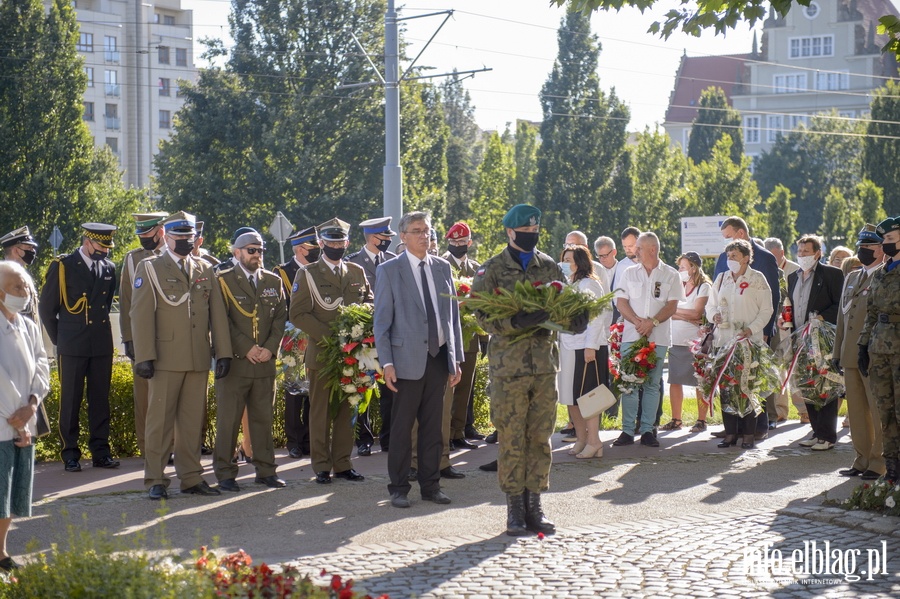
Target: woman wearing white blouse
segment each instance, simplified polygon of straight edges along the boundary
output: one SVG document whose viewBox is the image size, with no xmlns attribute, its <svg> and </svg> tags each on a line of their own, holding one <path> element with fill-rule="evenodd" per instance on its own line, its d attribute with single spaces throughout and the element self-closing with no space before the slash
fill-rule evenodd
<svg viewBox="0 0 900 599">
<path fill-rule="evenodd" d="M 577 398 L 602 384 L 608 384 L 608 362 L 607 337 L 613 312 L 609 310 L 590 321 L 585 332 L 578 334 L 560 333 L 560 368 L 557 375 L 557 384 L 560 404 L 566 405 L 576 433 L 576 443 L 568 453 L 580 459 L 602 457 L 602 444 L 599 438 L 599 415 L 586 420 L 581 415 L 580 409 L 576 403 Z M 594 273 L 589 251 L 585 246 L 575 246 L 564 250 L 560 260 L 570 265 L 570 282 L 578 287 L 580 291 L 599 297 L 606 293 L 601 282 Z"/>
<path fill-rule="evenodd" d="M 714 345 L 718 348 L 739 337 L 751 339 L 764 344 L 763 329 L 773 313 L 770 288 L 763 274 L 750 268 L 753 255 L 753 247 L 746 240 L 735 240 L 725 248 L 729 271 L 719 275 L 713 285 L 706 307 L 707 318 L 716 324 Z M 736 444 L 739 418 L 724 409 L 733 399 L 730 393 L 724 392 L 720 394 L 722 405 L 726 436 L 718 446 L 723 448 Z M 746 449 L 754 446 L 756 414 L 752 412 L 743 417 L 743 441 L 741 447 Z"/>
<path fill-rule="evenodd" d="M 30 518 L 33 481 L 34 448 L 31 440 L 36 424 L 36 412 L 39 403 L 49 390 L 49 366 L 37 324 L 19 313 L 26 309 L 29 299 L 29 275 L 19 264 L 3 260 L 0 264 L 0 358 L 0 569 L 9 571 L 19 567 L 7 552 L 6 542 L 13 515 Z"/>
</svg>

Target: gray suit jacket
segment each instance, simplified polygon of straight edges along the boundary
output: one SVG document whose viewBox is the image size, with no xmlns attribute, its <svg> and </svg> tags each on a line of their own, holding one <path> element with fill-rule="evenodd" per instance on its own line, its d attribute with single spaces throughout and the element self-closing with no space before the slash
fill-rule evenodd
<svg viewBox="0 0 900 599">
<path fill-rule="evenodd" d="M 377 266 L 374 309 L 374 334 L 379 360 L 382 365 L 393 364 L 398 379 L 417 380 L 424 376 L 427 356 L 428 330 L 425 308 L 414 277 L 418 277 L 418 273 L 414 273 L 409 258 L 402 255 Z M 448 369 L 451 374 L 456 374 L 457 364 L 464 361 L 461 326 L 458 303 L 447 296 L 455 293 L 450 264 L 441 258 L 430 256 L 432 277 L 436 288 L 438 308 L 437 318 L 447 345 Z"/>
</svg>

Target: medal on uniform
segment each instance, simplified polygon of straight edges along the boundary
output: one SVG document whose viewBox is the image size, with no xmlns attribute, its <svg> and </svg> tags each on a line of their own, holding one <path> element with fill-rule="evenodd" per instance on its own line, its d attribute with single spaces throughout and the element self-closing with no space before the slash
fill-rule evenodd
<svg viewBox="0 0 900 599">
<path fill-rule="evenodd" d="M 331 302 L 332 300 L 333 299 L 329 296 L 327 296 L 323 299 L 325 299 L 325 302 Z"/>
</svg>

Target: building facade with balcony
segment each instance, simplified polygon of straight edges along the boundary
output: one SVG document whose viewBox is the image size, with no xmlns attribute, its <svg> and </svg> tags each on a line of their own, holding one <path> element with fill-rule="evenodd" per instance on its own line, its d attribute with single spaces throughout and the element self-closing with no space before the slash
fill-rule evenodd
<svg viewBox="0 0 900 599">
<path fill-rule="evenodd" d="M 196 81 L 197 73 L 193 60 L 193 12 L 181 9 L 181 0 L 130 0 L 73 0 L 80 29 L 77 50 L 84 59 L 84 69 L 88 80 L 84 98 L 84 118 L 97 145 L 105 144 L 118 156 L 126 185 L 147 186 L 153 172 L 152 163 L 160 142 L 171 134 L 173 116 L 183 104 L 179 91 L 179 81 Z"/>
<path fill-rule="evenodd" d="M 796 4 L 783 19 L 770 15 L 764 22 L 761 47 L 746 55 L 682 58 L 664 125 L 672 140 L 686 149 L 691 123 L 697 112 L 688 110 L 699 101 L 700 91 L 712 85 L 722 87 L 731 105 L 741 113 L 745 154 L 754 157 L 771 148 L 781 135 L 808 123 L 810 116 L 836 109 L 840 118 L 865 118 L 869 115 L 872 91 L 884 85 L 885 80 L 898 77 L 898 67 L 893 53 L 881 54 L 881 47 L 888 41 L 886 36 L 877 34 L 878 17 L 889 15 L 900 16 L 899 12 L 890 0 L 812 0 L 807 8 Z"/>
</svg>

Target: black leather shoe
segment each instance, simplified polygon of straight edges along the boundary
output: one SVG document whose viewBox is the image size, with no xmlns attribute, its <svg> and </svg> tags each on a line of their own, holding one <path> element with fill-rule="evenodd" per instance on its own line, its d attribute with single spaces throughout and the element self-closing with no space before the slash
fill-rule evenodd
<svg viewBox="0 0 900 599">
<path fill-rule="evenodd" d="M 165 486 L 161 484 L 157 484 L 151 486 L 148 493 L 149 499 L 154 500 L 161 500 L 167 498 L 167 491 Z"/>
<path fill-rule="evenodd" d="M 371 455 L 371 444 L 362 444 L 358 446 L 358 456 L 363 456 L 363 457 Z"/>
<path fill-rule="evenodd" d="M 275 475 L 265 477 L 261 477 L 257 476 L 254 483 L 263 484 L 270 488 L 282 488 L 286 487 L 286 482 Z"/>
<path fill-rule="evenodd" d="M 8 556 L 0 560 L 0 569 L 1 569 L 7 572 L 11 572 L 17 569 L 21 566 L 13 560 L 12 557 Z"/>
<path fill-rule="evenodd" d="M 391 506 L 398 508 L 410 508 L 410 503 L 407 494 L 399 493 L 393 493 L 391 496 Z"/>
<path fill-rule="evenodd" d="M 573 426 L 569 428 L 565 428 L 560 430 L 560 434 L 565 435 L 563 436 L 574 435 L 575 434 L 575 430 Z"/>
<path fill-rule="evenodd" d="M 614 446 L 623 446 L 630 445 L 634 444 L 634 437 L 624 432 L 623 431 L 620 435 L 613 443 Z"/>
<path fill-rule="evenodd" d="M 207 446 L 202 444 L 201 449 L 201 455 L 206 456 L 211 455 L 213 454 L 213 450 Z"/>
<path fill-rule="evenodd" d="M 422 499 L 426 501 L 430 501 L 439 504 L 451 504 L 451 499 L 441 490 L 439 489 L 430 493 L 422 493 Z"/>
<path fill-rule="evenodd" d="M 72 459 L 70 460 L 66 460 L 64 465 L 65 471 L 70 472 L 80 472 L 82 469 L 80 464 L 78 460 Z"/>
<path fill-rule="evenodd" d="M 859 477 L 863 480 L 876 480 L 880 478 L 881 474 L 875 471 L 871 470 L 867 470 Z"/>
<path fill-rule="evenodd" d="M 490 472 L 496 472 L 498 469 L 498 460 L 493 461 L 479 466 L 479 470 Z"/>
<path fill-rule="evenodd" d="M 770 421 L 768 424 L 768 430 L 775 430 L 777 426 L 777 423 L 774 421 Z"/>
<path fill-rule="evenodd" d="M 93 460 L 93 467 L 102 468 L 117 468 L 120 466 L 120 462 L 111 458 L 110 456 L 105 456 L 105 457 Z"/>
<path fill-rule="evenodd" d="M 451 448 L 456 449 L 477 449 L 478 446 L 468 441 L 464 438 L 454 439 L 450 440 Z"/>
<path fill-rule="evenodd" d="M 498 442 L 498 432 L 499 431 L 495 430 L 494 431 L 485 437 L 485 442 L 489 444 L 494 444 Z"/>
<path fill-rule="evenodd" d="M 449 466 L 440 471 L 441 478 L 454 479 L 460 479 L 465 478 L 465 474 L 457 470 L 453 466 Z"/>
<path fill-rule="evenodd" d="M 315 482 L 319 484 L 329 484 L 332 482 L 330 472 L 326 471 L 321 471 L 316 473 Z"/>
<path fill-rule="evenodd" d="M 485 440 L 485 435 L 481 434 L 474 428 L 466 428 L 464 432 L 464 437 L 469 440 Z"/>
<path fill-rule="evenodd" d="M 298 448 L 291 448 L 288 453 L 288 456 L 293 459 L 301 459 L 303 456 L 303 452 Z"/>
<path fill-rule="evenodd" d="M 660 446 L 659 442 L 652 432 L 648 431 L 641 435 L 640 444 L 645 446 L 652 447 L 658 447 Z"/>
<path fill-rule="evenodd" d="M 357 472 L 353 468 L 340 472 L 335 472 L 333 477 L 339 478 L 350 481 L 364 481 L 364 476 Z"/>
<path fill-rule="evenodd" d="M 218 488 L 223 491 L 232 492 L 239 492 L 240 488 L 238 484 L 234 478 L 218 481 Z"/>
<path fill-rule="evenodd" d="M 408 481 L 412 482 L 417 480 L 418 472 L 416 468 L 410 468 L 407 478 L 408 478 Z"/>
<path fill-rule="evenodd" d="M 389 451 L 389 444 L 381 444 L 380 446 L 382 454 L 383 453 L 388 453 Z"/>
<path fill-rule="evenodd" d="M 864 472 L 854 467 L 848 468 L 850 469 L 839 470 L 839 474 L 843 476 L 849 477 L 853 477 L 858 476 L 864 473 Z"/>
<path fill-rule="evenodd" d="M 221 491 L 211 487 L 206 481 L 203 481 L 191 487 L 181 490 L 181 493 L 188 494 L 192 494 L 206 496 L 214 496 L 221 495 Z"/>
</svg>

